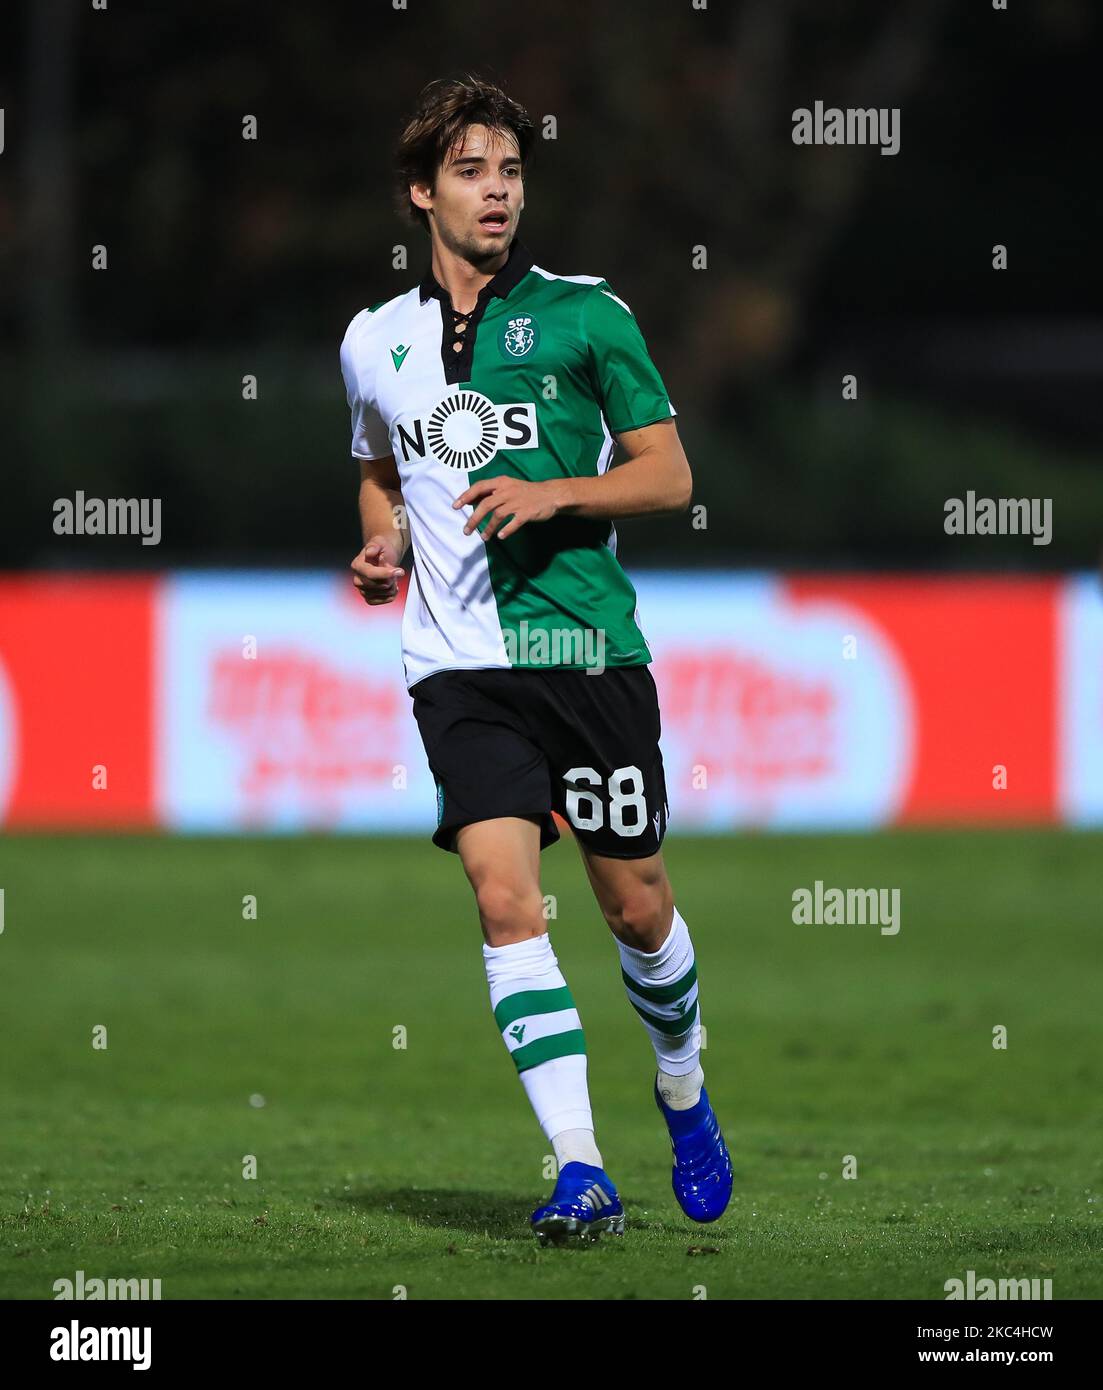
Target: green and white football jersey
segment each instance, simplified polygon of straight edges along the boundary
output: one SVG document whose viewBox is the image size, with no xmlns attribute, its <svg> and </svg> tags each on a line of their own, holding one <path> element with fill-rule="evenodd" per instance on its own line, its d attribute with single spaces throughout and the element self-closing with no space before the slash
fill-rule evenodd
<svg viewBox="0 0 1103 1390">
<path fill-rule="evenodd" d="M 530 252 L 515 238 L 506 263 L 481 292 L 465 328 L 457 329 L 450 297 L 429 271 L 419 287 L 354 316 L 341 346 L 341 362 L 352 419 L 352 455 L 360 460 L 395 455 L 410 533 L 413 565 L 401 630 L 406 686 L 442 670 L 523 667 L 635 666 L 652 661 L 640 626 L 635 591 L 616 558 L 616 532 L 610 521 L 566 516 L 526 524 L 504 540 L 462 534 L 473 507 L 453 508 L 453 500 L 476 480 L 507 474 L 531 481 L 602 474 L 608 467 L 617 435 L 676 415 L 631 310 L 601 277 L 555 275 L 533 264 Z"/>
</svg>

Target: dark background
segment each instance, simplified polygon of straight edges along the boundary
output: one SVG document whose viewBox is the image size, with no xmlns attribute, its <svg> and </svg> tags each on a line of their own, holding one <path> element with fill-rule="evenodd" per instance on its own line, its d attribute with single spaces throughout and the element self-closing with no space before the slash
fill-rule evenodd
<svg viewBox="0 0 1103 1390">
<path fill-rule="evenodd" d="M 4 14 L 0 74 L 7 143 L 0 160 L 0 561 L 5 568 L 319 565 L 344 569 L 359 540 L 338 344 L 355 311 L 410 287 L 425 270 L 428 238 L 393 212 L 390 156 L 415 94 L 428 79 L 472 71 L 501 82 L 538 122 L 556 117 L 557 139 L 536 141 L 520 232 L 539 263 L 558 273 L 604 275 L 634 310 L 673 399 L 708 526 L 695 530 L 688 514 L 618 526 L 627 565 L 1064 569 L 1098 562 L 1101 307 L 1098 84 L 1101 25 L 1094 0 L 1011 1 L 1005 14 L 984 1 L 752 0 L 734 4 L 561 2 L 534 15 L 509 3 L 276 3 L 124 4 L 97 13 L 86 0 L 39 0 Z M 89 495 L 161 497 L 163 542 L 54 536 L 52 502 L 81 488 Z M 1053 498 L 1054 541 L 944 535 L 944 501 L 972 489 L 982 496 Z M 901 107 L 901 149 L 793 146 L 792 110 L 815 103 Z M 241 400 L 243 374 L 259 376 L 259 401 Z M 842 401 L 841 378 L 856 372 L 860 399 Z M 993 244 L 1008 245 L 1009 270 L 991 269 Z M 90 269 L 95 243 L 108 246 L 109 269 Z M 258 117 L 259 139 L 241 140 L 244 114 Z M 696 246 L 707 248 L 708 269 L 692 268 Z"/>
</svg>

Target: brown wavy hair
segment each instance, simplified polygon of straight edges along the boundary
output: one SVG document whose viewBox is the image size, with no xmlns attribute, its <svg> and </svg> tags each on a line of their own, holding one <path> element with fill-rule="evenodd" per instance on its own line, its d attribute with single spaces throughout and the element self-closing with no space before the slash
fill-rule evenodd
<svg viewBox="0 0 1103 1390">
<path fill-rule="evenodd" d="M 511 133 L 516 141 L 523 172 L 535 138 L 535 125 L 525 109 L 508 97 L 500 87 L 473 75 L 455 79 L 437 79 L 429 83 L 419 94 L 414 112 L 405 125 L 398 144 L 395 159 L 395 192 L 396 210 L 405 221 L 419 223 L 428 234 L 429 224 L 427 213 L 414 205 L 409 195 L 410 183 L 423 183 L 434 189 L 437 174 L 448 155 L 462 140 L 469 125 L 480 124 L 499 134 Z"/>
</svg>

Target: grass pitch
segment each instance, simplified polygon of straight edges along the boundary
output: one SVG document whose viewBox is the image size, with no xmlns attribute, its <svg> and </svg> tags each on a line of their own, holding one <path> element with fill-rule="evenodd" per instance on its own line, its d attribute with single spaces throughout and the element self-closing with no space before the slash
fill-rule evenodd
<svg viewBox="0 0 1103 1390">
<path fill-rule="evenodd" d="M 544 1141 L 491 1018 L 472 898 L 458 862 L 421 839 L 9 838 L 0 855 L 6 913 L 0 943 L 0 1298 L 51 1298 L 56 1278 L 161 1278 L 163 1298 L 653 1298 L 941 1298 L 950 1277 L 1052 1278 L 1054 1299 L 1100 1296 L 1101 1072 L 1099 868 L 1103 836 L 1015 831 L 668 840 L 665 851 L 679 906 L 693 933 L 700 971 L 706 1078 L 734 1157 L 735 1197 L 721 1222 L 700 1228 L 681 1216 L 669 1188 L 669 1144 L 651 1097 L 652 1049 L 621 988 L 616 952 L 568 839 L 544 854 L 544 891 L 557 899 L 550 935 L 586 1027 L 598 1143 L 627 1208 L 627 1235 L 589 1248 L 537 1250 L 527 1216 L 548 1191 Z M 793 925 L 792 892 L 815 883 L 901 889 L 901 928 Z M 256 895 L 257 920 L 242 918 L 244 896 Z M 1008 1028 L 1007 1050 L 991 1046 L 996 1025 Z M 255 1155 L 257 1178 L 243 1178 L 245 1156 Z M 845 1156 L 855 1157 L 857 1178 L 842 1177 Z"/>
</svg>

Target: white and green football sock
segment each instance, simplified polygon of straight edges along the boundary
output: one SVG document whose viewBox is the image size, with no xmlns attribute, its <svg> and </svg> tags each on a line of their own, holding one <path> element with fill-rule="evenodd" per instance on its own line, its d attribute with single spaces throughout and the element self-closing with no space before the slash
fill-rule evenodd
<svg viewBox="0 0 1103 1390">
<path fill-rule="evenodd" d="M 603 1166 L 595 1142 L 587 1082 L 587 1062 L 583 1032 L 575 1004 L 546 934 L 498 947 L 482 946 L 494 1017 L 544 1134 L 552 1143 L 559 1166 L 572 1160 Z"/>
<path fill-rule="evenodd" d="M 617 942 L 623 978 L 630 1000 L 652 1041 L 658 1065 L 660 1092 L 668 1105 L 676 1109 L 689 1108 L 699 1100 L 703 1077 L 700 1062 L 701 1029 L 695 959 L 687 925 L 675 906 L 670 931 L 658 951 L 647 953 Z"/>
</svg>

